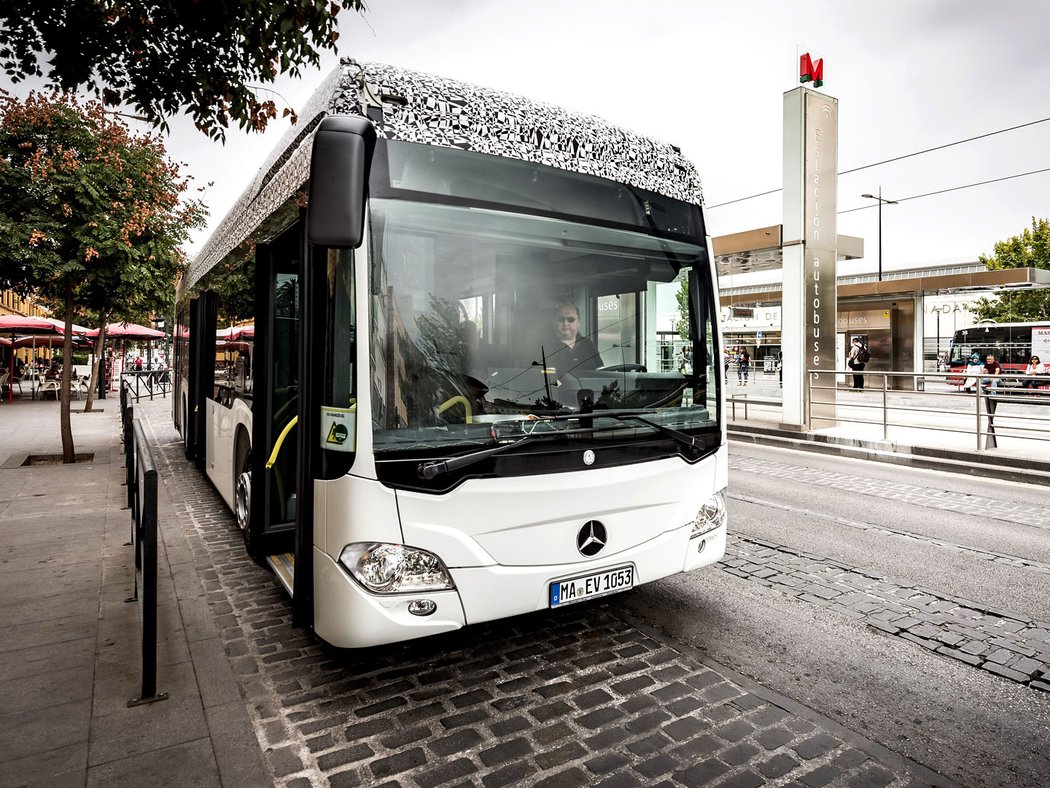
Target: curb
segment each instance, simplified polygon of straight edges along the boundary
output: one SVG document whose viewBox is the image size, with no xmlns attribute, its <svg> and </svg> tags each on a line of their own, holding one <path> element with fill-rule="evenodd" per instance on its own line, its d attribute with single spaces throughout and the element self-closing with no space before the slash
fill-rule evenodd
<svg viewBox="0 0 1050 788">
<path fill-rule="evenodd" d="M 1050 462 L 973 452 L 904 445 L 890 441 L 854 439 L 820 434 L 805 433 L 736 423 L 729 425 L 727 432 L 730 440 L 841 456 L 900 465 L 1003 480 L 1050 486 Z"/>
</svg>

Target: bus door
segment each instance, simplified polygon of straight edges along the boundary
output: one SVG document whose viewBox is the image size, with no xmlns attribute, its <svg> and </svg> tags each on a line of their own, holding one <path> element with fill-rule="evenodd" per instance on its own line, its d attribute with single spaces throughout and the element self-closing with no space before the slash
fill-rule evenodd
<svg viewBox="0 0 1050 788">
<path fill-rule="evenodd" d="M 214 292 L 205 291 L 191 301 L 189 313 L 189 355 L 186 410 L 183 431 L 186 458 L 193 461 L 198 469 L 204 470 L 207 451 L 206 416 L 208 399 L 214 392 L 214 350 L 218 301 Z"/>
<path fill-rule="evenodd" d="M 255 349 L 253 360 L 252 449 L 249 462 L 251 474 L 251 515 L 245 538 L 250 554 L 259 559 L 267 559 L 290 594 L 293 587 L 296 524 L 299 506 L 298 471 L 300 344 L 302 297 L 301 269 L 302 249 L 301 223 L 298 223 L 271 242 L 257 245 L 255 267 L 256 290 Z"/>
</svg>

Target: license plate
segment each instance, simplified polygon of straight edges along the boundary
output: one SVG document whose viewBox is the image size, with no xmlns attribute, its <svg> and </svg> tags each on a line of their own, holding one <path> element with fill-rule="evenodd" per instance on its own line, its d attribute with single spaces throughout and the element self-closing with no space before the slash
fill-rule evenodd
<svg viewBox="0 0 1050 788">
<path fill-rule="evenodd" d="M 549 588 L 550 608 L 561 606 L 633 588 L 633 566 L 623 566 L 567 580 L 552 582 Z"/>
</svg>

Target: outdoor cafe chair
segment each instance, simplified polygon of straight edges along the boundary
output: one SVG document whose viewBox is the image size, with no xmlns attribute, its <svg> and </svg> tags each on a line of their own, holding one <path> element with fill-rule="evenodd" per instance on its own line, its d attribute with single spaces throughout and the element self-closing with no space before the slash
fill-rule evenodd
<svg viewBox="0 0 1050 788">
<path fill-rule="evenodd" d="M 73 375 L 71 382 L 71 396 L 75 396 L 78 400 L 88 391 L 88 377 Z"/>
<path fill-rule="evenodd" d="M 43 395 L 48 392 L 55 392 L 55 398 L 58 399 L 60 390 L 60 381 L 52 379 L 48 379 L 42 374 L 38 374 L 38 382 L 37 393 L 40 394 L 40 398 L 43 399 Z"/>
<path fill-rule="evenodd" d="M 16 377 L 11 385 L 11 378 L 10 373 L 5 371 L 0 377 L 0 393 L 7 394 L 9 386 L 13 385 L 18 387 L 19 396 L 21 396 L 23 392 L 21 384 L 21 378 Z"/>
</svg>

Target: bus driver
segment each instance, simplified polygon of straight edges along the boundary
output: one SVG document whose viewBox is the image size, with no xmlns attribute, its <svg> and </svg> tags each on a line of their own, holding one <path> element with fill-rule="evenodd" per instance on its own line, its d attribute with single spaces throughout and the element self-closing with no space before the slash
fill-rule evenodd
<svg viewBox="0 0 1050 788">
<path fill-rule="evenodd" d="M 559 306 L 556 315 L 554 330 L 555 335 L 562 345 L 547 356 L 547 362 L 559 370 L 570 373 L 576 370 L 592 370 L 604 366 L 599 352 L 593 342 L 585 336 L 579 336 L 580 318 L 578 309 L 575 304 L 566 303 Z"/>
</svg>

